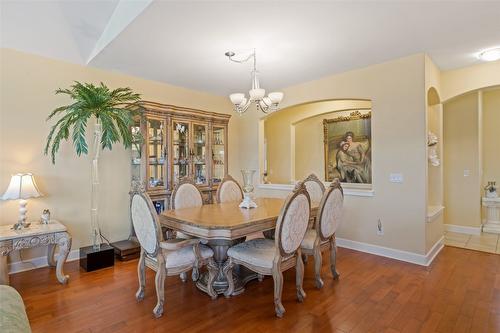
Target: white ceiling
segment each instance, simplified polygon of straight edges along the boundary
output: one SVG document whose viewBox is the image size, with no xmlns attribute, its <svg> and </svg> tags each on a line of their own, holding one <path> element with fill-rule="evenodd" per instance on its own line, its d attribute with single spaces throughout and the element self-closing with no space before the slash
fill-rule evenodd
<svg viewBox="0 0 500 333">
<path fill-rule="evenodd" d="M 250 64 L 241 65 L 229 62 L 223 53 L 229 50 L 248 52 L 256 47 L 262 86 L 268 90 L 281 88 L 302 82 L 420 52 L 427 52 L 438 66 L 444 70 L 471 65 L 480 62 L 475 56 L 479 50 L 500 45 L 500 2 L 461 1 L 377 2 L 373 1 L 329 2 L 304 1 L 300 2 L 270 1 L 265 2 L 161 1 L 141 0 L 67 1 L 1 1 L 1 46 L 97 67 L 119 71 L 137 76 L 222 95 L 236 91 L 247 91 L 250 85 Z"/>
</svg>

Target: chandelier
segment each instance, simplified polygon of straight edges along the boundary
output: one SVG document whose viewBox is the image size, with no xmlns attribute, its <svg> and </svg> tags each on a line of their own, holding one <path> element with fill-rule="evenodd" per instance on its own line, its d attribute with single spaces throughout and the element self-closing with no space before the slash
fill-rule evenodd
<svg viewBox="0 0 500 333">
<path fill-rule="evenodd" d="M 225 55 L 232 61 L 238 63 L 244 63 L 253 58 L 253 69 L 251 73 L 252 83 L 252 87 L 249 91 L 249 97 L 247 98 L 244 93 L 234 93 L 229 96 L 232 103 L 233 103 L 235 111 L 240 114 L 244 113 L 252 103 L 255 103 L 257 109 L 267 114 L 268 113 L 278 110 L 278 104 L 282 101 L 284 94 L 281 92 L 271 92 L 266 97 L 264 88 L 260 88 L 258 76 L 258 72 L 256 66 L 257 62 L 255 49 L 247 58 L 240 60 L 234 59 L 235 53 L 231 51 L 226 52 Z"/>
</svg>

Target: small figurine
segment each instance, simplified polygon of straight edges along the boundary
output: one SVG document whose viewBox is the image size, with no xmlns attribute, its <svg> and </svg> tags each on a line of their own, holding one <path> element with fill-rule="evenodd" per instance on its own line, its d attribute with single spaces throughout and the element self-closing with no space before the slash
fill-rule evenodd
<svg viewBox="0 0 500 333">
<path fill-rule="evenodd" d="M 41 216 L 41 224 L 49 224 L 50 222 L 50 210 L 48 209 L 44 209 Z"/>
<path fill-rule="evenodd" d="M 485 196 L 488 198 L 497 198 L 498 196 L 497 192 L 496 183 L 495 181 L 489 181 L 487 186 L 485 186 Z"/>
</svg>

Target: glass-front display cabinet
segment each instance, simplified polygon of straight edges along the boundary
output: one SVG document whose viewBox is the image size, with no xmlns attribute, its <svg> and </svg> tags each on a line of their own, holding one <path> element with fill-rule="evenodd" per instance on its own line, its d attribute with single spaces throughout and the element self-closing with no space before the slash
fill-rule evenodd
<svg viewBox="0 0 500 333">
<path fill-rule="evenodd" d="M 159 211 L 169 208 L 170 195 L 174 187 L 183 177 L 190 177 L 200 189 L 204 195 L 206 202 L 211 202 L 219 184 L 227 173 L 228 163 L 227 138 L 229 115 L 143 101 L 139 105 L 139 110 L 141 114 L 131 128 L 133 137 L 132 154 L 132 180 L 140 180 L 155 203 L 155 207 Z"/>
</svg>

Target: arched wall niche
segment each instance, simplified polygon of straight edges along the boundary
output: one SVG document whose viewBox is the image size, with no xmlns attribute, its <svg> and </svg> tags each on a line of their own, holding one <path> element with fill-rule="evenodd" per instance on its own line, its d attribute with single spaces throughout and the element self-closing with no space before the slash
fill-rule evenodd
<svg viewBox="0 0 500 333">
<path fill-rule="evenodd" d="M 261 118 L 260 134 L 262 139 L 261 156 L 261 175 L 267 172 L 267 180 L 274 184 L 289 184 L 302 179 L 308 174 L 315 173 L 320 179 L 325 180 L 324 139 L 323 120 L 349 115 L 356 110 L 365 113 L 371 112 L 372 102 L 368 99 L 359 99 L 350 98 L 346 99 L 337 99 L 314 101 L 286 107 L 274 113 Z"/>
</svg>

